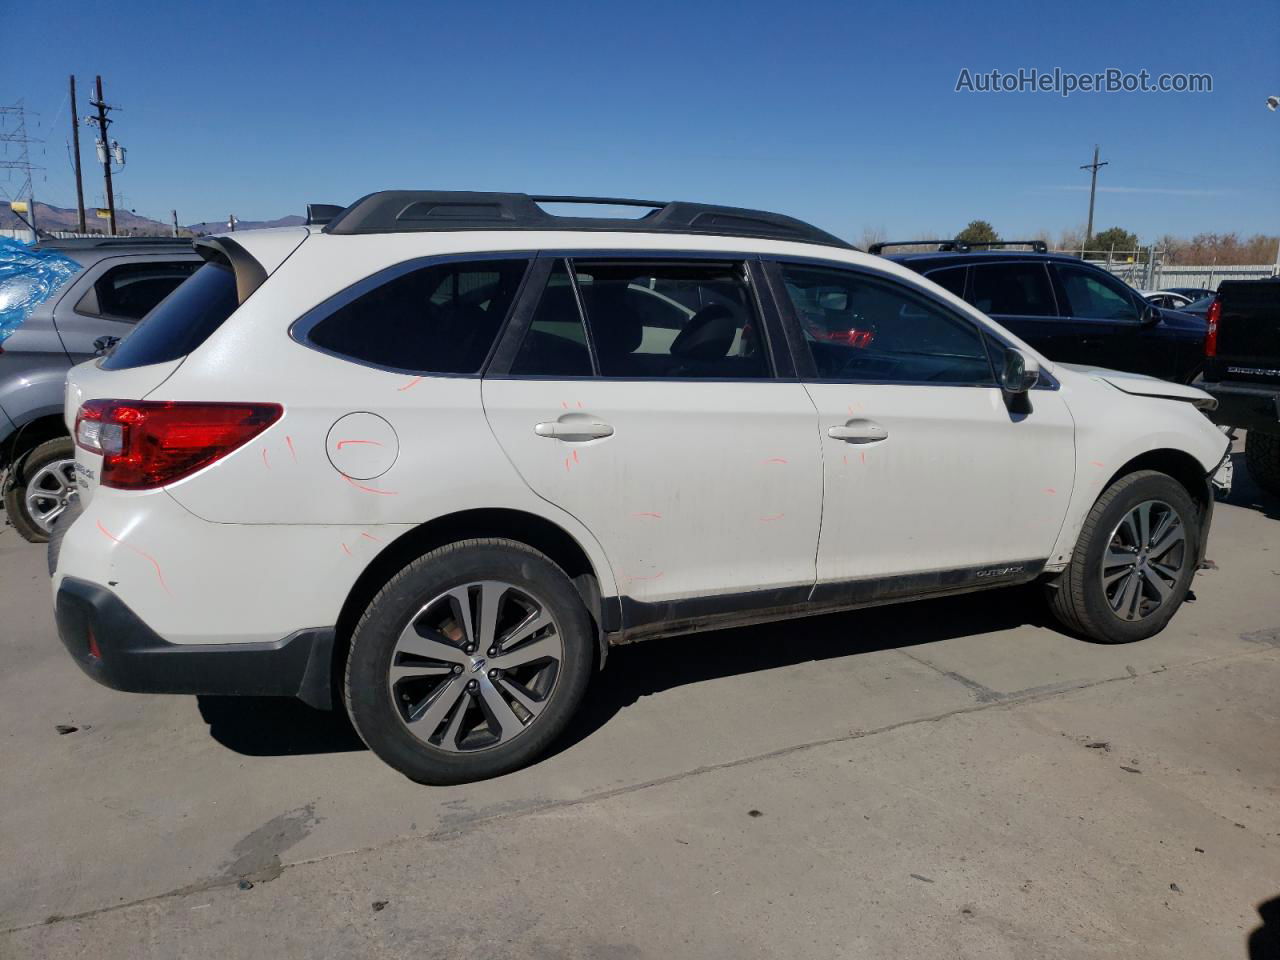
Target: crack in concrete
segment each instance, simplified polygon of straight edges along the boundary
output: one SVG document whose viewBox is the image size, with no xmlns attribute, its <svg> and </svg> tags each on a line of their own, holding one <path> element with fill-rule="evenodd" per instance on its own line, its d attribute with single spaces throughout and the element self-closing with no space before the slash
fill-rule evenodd
<svg viewBox="0 0 1280 960">
<path fill-rule="evenodd" d="M 920 724 L 941 722 L 954 717 L 1043 701 L 1062 694 L 1171 672 L 1167 664 L 1140 674 L 1127 667 L 1126 674 L 1094 680 L 1044 686 L 1009 694 L 1000 694 L 975 681 L 952 674 L 899 649 L 900 653 L 972 689 L 978 688 L 1001 699 L 981 701 L 937 714 L 905 720 L 866 730 L 853 730 L 849 734 L 796 744 L 759 754 L 695 768 L 644 782 L 596 792 L 573 799 L 503 804 L 499 812 L 477 815 L 473 820 L 440 828 L 427 834 L 394 838 L 382 844 L 336 852 L 280 865 L 280 873 L 302 866 L 390 849 L 408 843 L 435 842 L 458 838 L 486 826 L 553 810 L 562 810 L 596 803 L 703 775 L 788 756 L 800 752 L 881 735 Z M 215 877 L 208 880 L 151 896 L 67 915 L 55 915 L 46 919 L 3 929 L 0 934 L 9 934 L 55 923 L 84 920 L 100 915 L 193 893 L 232 886 L 238 881 L 233 877 Z M 1175 669 L 1182 670 L 1206 664 L 1271 655 L 1272 644 L 1266 643 L 1266 649 L 1200 659 L 1177 665 Z"/>
</svg>

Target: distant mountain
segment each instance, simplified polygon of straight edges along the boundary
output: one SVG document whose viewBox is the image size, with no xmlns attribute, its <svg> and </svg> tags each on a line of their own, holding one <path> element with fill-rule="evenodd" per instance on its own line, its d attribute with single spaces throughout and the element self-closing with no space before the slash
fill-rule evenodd
<svg viewBox="0 0 1280 960">
<path fill-rule="evenodd" d="M 172 225 L 137 215 L 127 210 L 117 210 L 117 234 L 122 235 L 153 236 L 172 236 Z M 78 216 L 75 208 L 63 208 L 36 201 L 36 224 L 40 229 L 50 231 L 76 231 L 78 227 Z M 303 216 L 292 215 L 270 220 L 237 220 L 237 230 L 244 230 L 268 227 L 300 225 L 306 223 Z M 179 230 L 185 234 L 223 233 L 228 230 L 226 219 L 182 226 Z M 23 229 L 26 225 L 4 204 L 0 204 L 0 229 Z M 108 230 L 108 220 L 96 218 L 95 208 L 86 208 L 86 227 L 88 232 L 106 234 Z"/>
</svg>

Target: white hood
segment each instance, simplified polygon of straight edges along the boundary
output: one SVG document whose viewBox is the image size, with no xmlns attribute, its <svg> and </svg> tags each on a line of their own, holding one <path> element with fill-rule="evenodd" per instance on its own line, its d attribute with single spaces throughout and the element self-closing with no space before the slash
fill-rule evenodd
<svg viewBox="0 0 1280 960">
<path fill-rule="evenodd" d="M 1155 397 L 1190 402 L 1202 409 L 1211 410 L 1217 406 L 1217 401 L 1207 393 L 1195 387 L 1163 380 L 1150 376 L 1076 364 L 1058 363 L 1057 367 L 1085 376 L 1104 381 L 1115 388 L 1132 395 Z"/>
</svg>

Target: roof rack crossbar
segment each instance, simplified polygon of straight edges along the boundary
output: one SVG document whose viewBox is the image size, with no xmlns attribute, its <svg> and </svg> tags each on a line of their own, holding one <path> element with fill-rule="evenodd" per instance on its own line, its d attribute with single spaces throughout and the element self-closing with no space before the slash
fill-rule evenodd
<svg viewBox="0 0 1280 960">
<path fill-rule="evenodd" d="M 1015 240 L 974 242 L 954 240 L 937 240 L 926 239 L 921 240 L 873 243 L 868 248 L 868 253 L 879 255 L 885 248 L 905 246 L 935 246 L 938 252 L 967 252 L 975 248 L 985 248 L 1015 246 L 1030 246 L 1035 253 L 1048 253 L 1047 244 L 1042 240 Z"/>
<path fill-rule="evenodd" d="M 851 248 L 846 242 L 806 222 L 771 212 L 678 201 L 670 202 L 609 198 L 452 191 L 383 191 L 365 196 L 332 218 L 323 228 L 326 233 L 344 235 L 419 232 L 512 230 L 677 233 L 784 240 Z M 640 218 L 560 216 L 547 212 L 538 203 L 566 203 L 646 207 L 653 208 Z"/>
</svg>

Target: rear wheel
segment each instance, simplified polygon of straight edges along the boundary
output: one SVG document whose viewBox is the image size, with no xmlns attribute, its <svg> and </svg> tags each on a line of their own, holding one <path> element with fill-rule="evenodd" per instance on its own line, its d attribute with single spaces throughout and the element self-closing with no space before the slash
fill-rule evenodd
<svg viewBox="0 0 1280 960">
<path fill-rule="evenodd" d="M 30 542 L 47 543 L 54 521 L 76 497 L 74 446 L 70 437 L 61 437 L 42 443 L 30 452 L 23 461 L 20 473 L 5 493 L 4 504 L 9 520 L 20 535 Z"/>
<path fill-rule="evenodd" d="M 1165 627 L 1187 595 L 1196 568 L 1200 528 L 1199 512 L 1184 487 L 1170 476 L 1154 471 L 1141 471 L 1118 479 L 1097 501 L 1087 517 L 1068 568 L 1048 589 L 1049 604 L 1056 617 L 1071 630 L 1103 643 L 1131 642 L 1155 635 Z"/>
<path fill-rule="evenodd" d="M 564 573 L 545 556 L 519 543 L 500 540 L 471 540 L 440 548 L 409 564 L 377 594 L 354 631 L 346 672 L 346 701 L 353 723 L 365 742 L 380 758 L 415 781 L 432 784 L 459 783 L 492 777 L 524 766 L 542 754 L 566 725 L 583 696 L 592 666 L 592 622 L 575 588 Z"/>
<path fill-rule="evenodd" d="M 1250 431 L 1246 437 L 1246 461 L 1250 475 L 1259 486 L 1273 495 L 1280 496 L 1280 435 L 1264 434 Z"/>
</svg>

